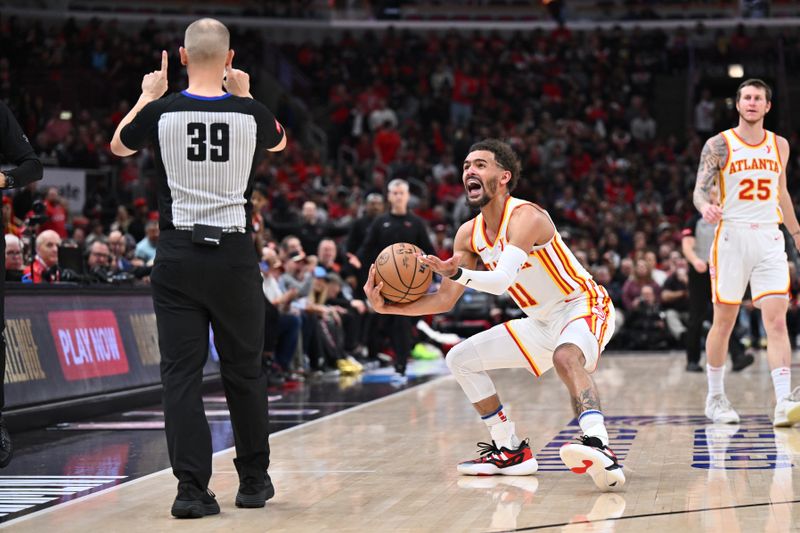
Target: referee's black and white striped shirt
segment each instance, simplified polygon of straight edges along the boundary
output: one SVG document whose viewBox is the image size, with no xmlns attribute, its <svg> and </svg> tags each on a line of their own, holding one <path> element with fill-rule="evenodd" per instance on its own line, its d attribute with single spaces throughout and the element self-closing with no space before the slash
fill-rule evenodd
<svg viewBox="0 0 800 533">
<path fill-rule="evenodd" d="M 191 229 L 195 223 L 221 227 L 228 231 L 249 229 L 251 217 L 250 193 L 255 169 L 264 151 L 279 144 L 283 136 L 283 129 L 269 109 L 257 101 L 228 94 L 216 97 L 202 97 L 182 91 L 148 103 L 120 133 L 120 139 L 126 147 L 137 151 L 152 142 L 154 146 L 158 183 L 158 203 L 161 229 Z"/>
</svg>

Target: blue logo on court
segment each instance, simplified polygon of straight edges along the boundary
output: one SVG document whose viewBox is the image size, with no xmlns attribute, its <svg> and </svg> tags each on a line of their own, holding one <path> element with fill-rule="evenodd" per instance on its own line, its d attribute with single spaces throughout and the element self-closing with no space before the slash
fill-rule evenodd
<svg viewBox="0 0 800 533">
<path fill-rule="evenodd" d="M 741 425 L 708 424 L 694 431 L 694 439 L 692 467 L 702 469 L 741 470 L 746 469 L 768 470 L 780 468 L 790 468 L 794 466 L 791 460 L 792 449 L 800 444 L 800 434 L 789 430 L 774 429 L 767 415 L 741 416 Z"/>
<path fill-rule="evenodd" d="M 623 463 L 637 435 L 638 427 L 647 426 L 696 426 L 689 437 L 693 439 L 691 467 L 701 469 L 747 470 L 752 469 L 762 470 L 795 467 L 791 459 L 793 455 L 800 455 L 800 429 L 774 429 L 767 415 L 743 415 L 739 425 L 710 424 L 704 415 L 655 415 L 651 416 L 616 416 L 604 417 L 609 437 L 609 446 Z M 540 471 L 568 471 L 558 455 L 560 447 L 575 440 L 582 434 L 577 420 L 573 419 L 565 429 L 561 431 L 536 454 Z"/>
</svg>

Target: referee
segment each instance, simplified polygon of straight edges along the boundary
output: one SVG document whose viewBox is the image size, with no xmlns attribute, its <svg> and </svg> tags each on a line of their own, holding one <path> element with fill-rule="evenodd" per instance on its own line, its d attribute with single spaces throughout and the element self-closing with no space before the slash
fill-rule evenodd
<svg viewBox="0 0 800 533">
<path fill-rule="evenodd" d="M 42 165 L 18 123 L 7 106 L 0 101 L 0 159 L 13 164 L 17 167 L 0 172 L 0 188 L 6 190 L 24 186 L 30 183 L 41 179 L 43 174 Z M 5 374 L 6 359 L 5 346 L 4 290 L 5 272 L 5 259 L 0 267 L 0 468 L 7 466 L 12 458 L 13 448 L 7 428 L 1 412 L 4 406 L 4 397 L 3 386 Z M 5 258 L 5 239 L 0 237 L 0 257 Z M 4 235 L 6 230 L 1 220 L 0 226 Z"/>
<path fill-rule="evenodd" d="M 193 22 L 185 31 L 184 47 L 180 48 L 181 63 L 187 67 L 189 85 L 187 90 L 160 98 L 167 90 L 167 51 L 162 52 L 162 68 L 143 77 L 141 98 L 118 126 L 110 147 L 116 155 L 127 156 L 152 143 L 157 174 L 160 235 L 151 281 L 159 338 L 167 446 L 173 471 L 178 480 L 178 492 L 170 513 L 177 518 L 196 518 L 221 512 L 213 493 L 208 490 L 212 463 L 212 443 L 201 394 L 203 369 L 208 353 L 209 324 L 213 327 L 236 448 L 235 464 L 240 483 L 235 502 L 238 507 L 262 507 L 275 493 L 267 471 L 269 460 L 267 397 L 267 380 L 261 366 L 265 308 L 260 271 L 253 244 L 250 197 L 254 171 L 264 150 L 281 151 L 287 143 L 283 129 L 269 110 L 250 96 L 248 75 L 231 67 L 234 51 L 229 49 L 229 30 L 219 21 L 207 18 Z"/>
</svg>

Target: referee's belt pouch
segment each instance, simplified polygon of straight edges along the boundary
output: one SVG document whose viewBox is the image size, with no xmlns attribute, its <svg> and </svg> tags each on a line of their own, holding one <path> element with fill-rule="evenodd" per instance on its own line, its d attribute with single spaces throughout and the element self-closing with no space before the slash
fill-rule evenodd
<svg viewBox="0 0 800 533">
<path fill-rule="evenodd" d="M 222 236 L 222 228 L 220 227 L 198 224 L 194 224 L 192 231 L 192 241 L 194 244 L 212 247 L 218 247 L 220 244 Z"/>
</svg>

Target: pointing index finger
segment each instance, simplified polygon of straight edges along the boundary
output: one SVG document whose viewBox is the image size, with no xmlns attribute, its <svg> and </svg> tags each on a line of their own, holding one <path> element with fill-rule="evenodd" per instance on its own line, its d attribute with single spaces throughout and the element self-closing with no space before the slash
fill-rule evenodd
<svg viewBox="0 0 800 533">
<path fill-rule="evenodd" d="M 166 50 L 162 50 L 161 63 L 161 72 L 165 75 L 166 75 L 168 66 L 168 54 Z"/>
</svg>

